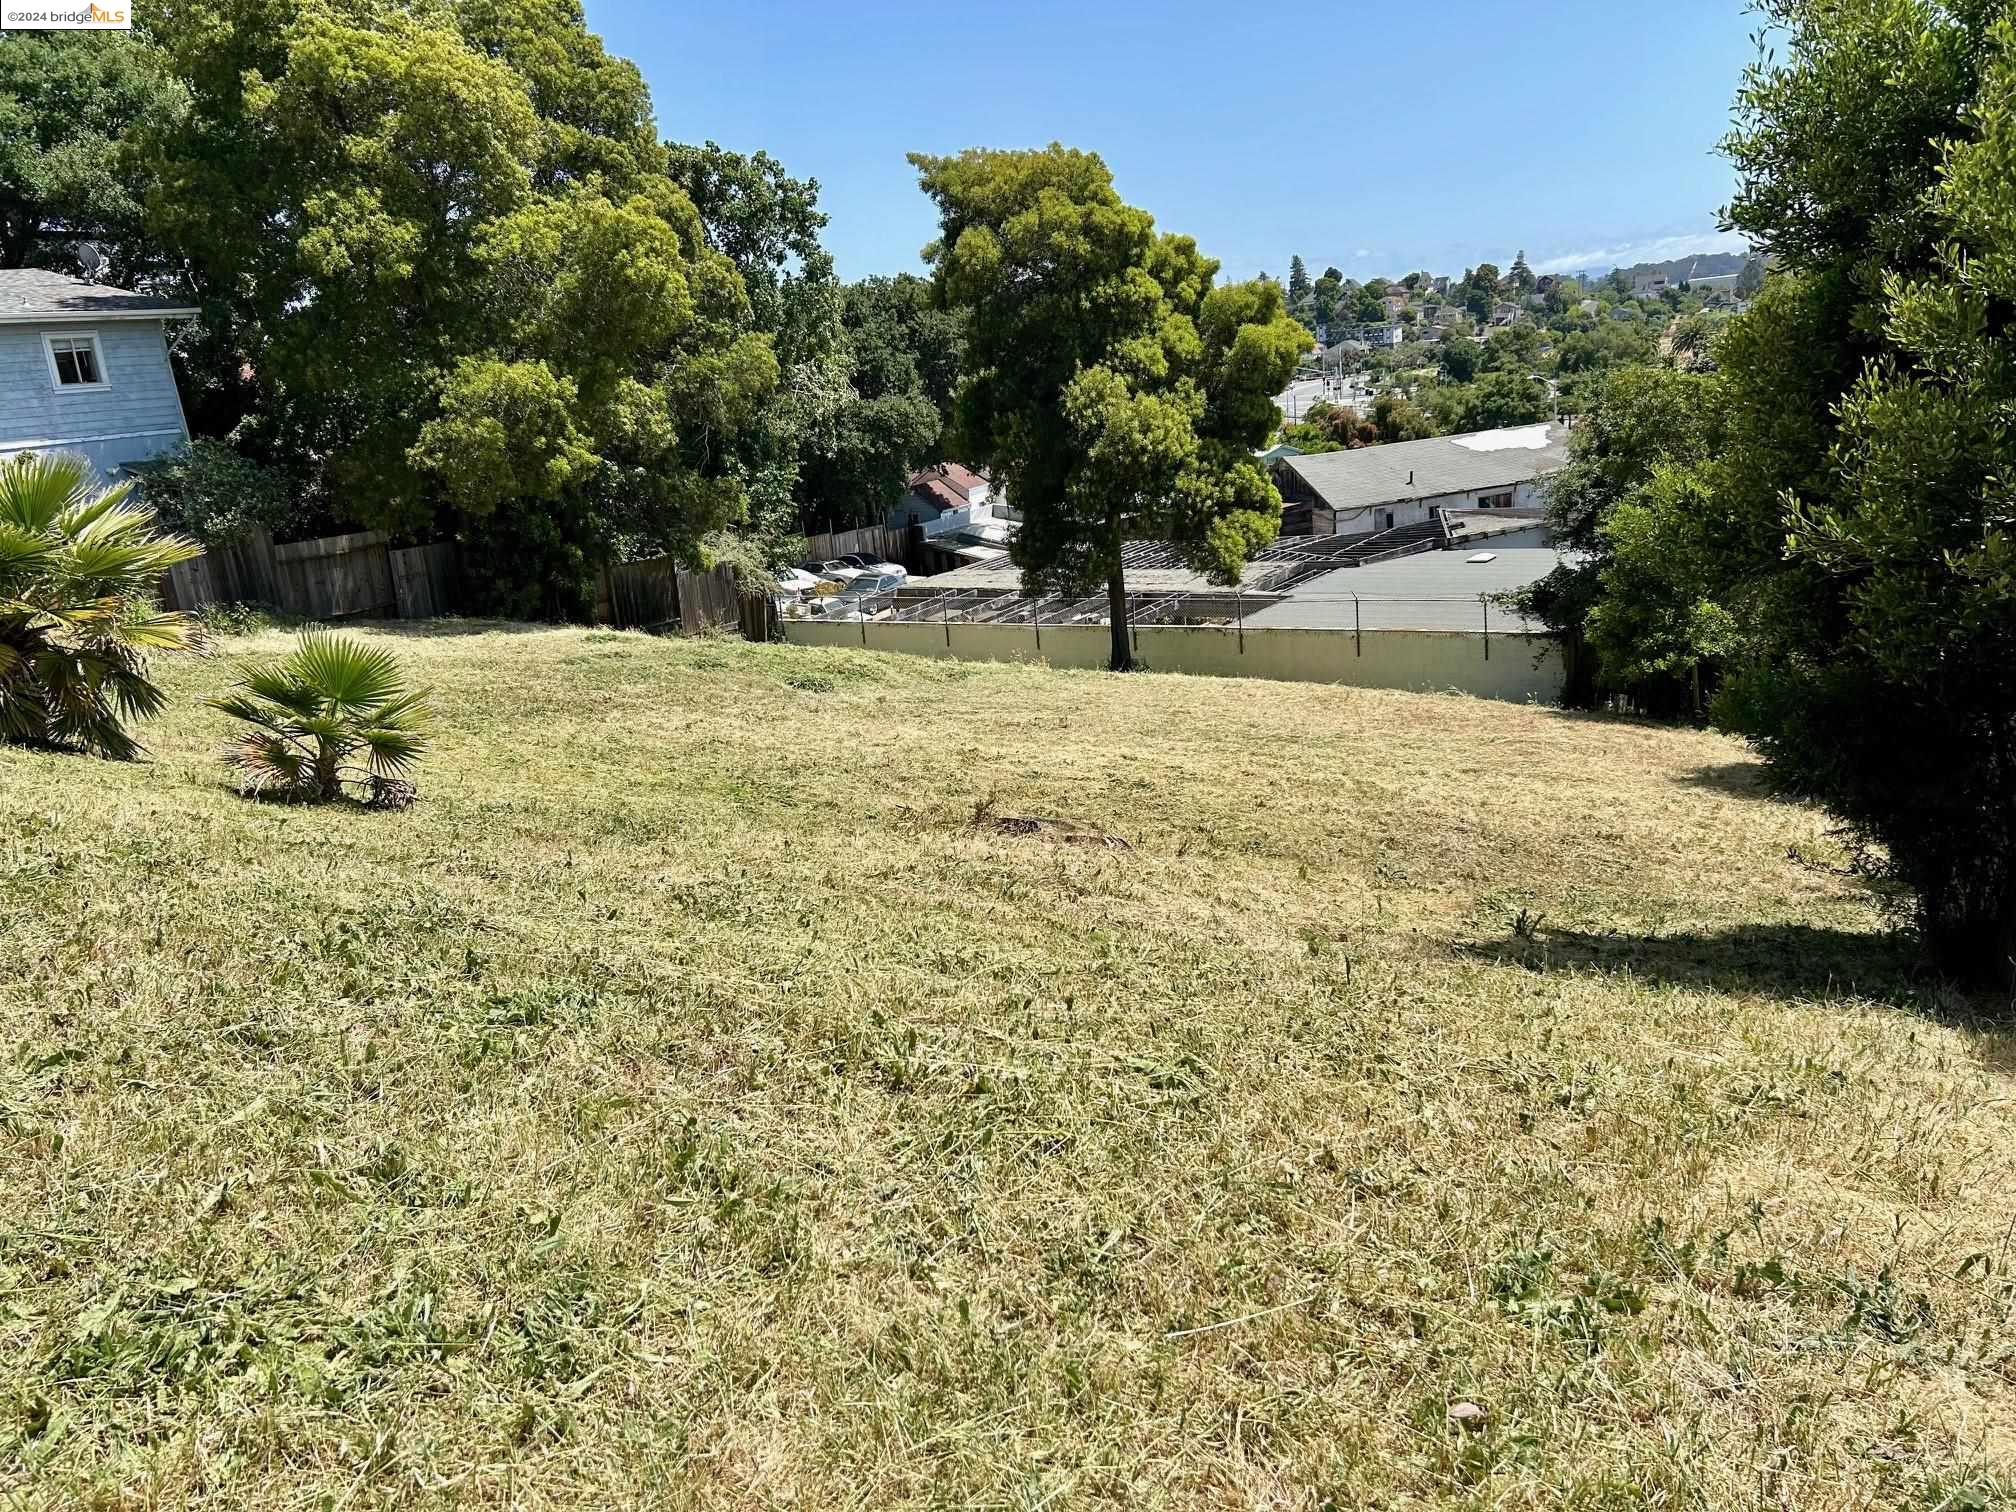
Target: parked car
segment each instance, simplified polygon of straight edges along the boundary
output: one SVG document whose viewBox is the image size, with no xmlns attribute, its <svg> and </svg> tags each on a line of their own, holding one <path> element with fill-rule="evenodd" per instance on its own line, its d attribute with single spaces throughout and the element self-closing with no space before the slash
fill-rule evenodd
<svg viewBox="0 0 2016 1512">
<path fill-rule="evenodd" d="M 802 568 L 782 568 L 775 571 L 774 575 L 780 594 L 798 595 L 815 589 L 821 580 L 817 575 Z"/>
<path fill-rule="evenodd" d="M 844 589 L 824 601 L 824 612 L 827 617 L 856 617 L 877 612 L 891 605 L 895 591 L 903 585 L 904 578 L 893 574 L 862 574 Z"/>
<path fill-rule="evenodd" d="M 815 576 L 830 582 L 849 584 L 862 575 L 865 569 L 842 559 L 833 559 L 822 562 L 805 564 L 805 569 Z"/>
<path fill-rule="evenodd" d="M 838 559 L 860 568 L 863 572 L 881 575 L 892 575 L 907 581 L 908 569 L 897 563 L 878 560 L 874 557 L 862 554 L 849 554 Z"/>
</svg>

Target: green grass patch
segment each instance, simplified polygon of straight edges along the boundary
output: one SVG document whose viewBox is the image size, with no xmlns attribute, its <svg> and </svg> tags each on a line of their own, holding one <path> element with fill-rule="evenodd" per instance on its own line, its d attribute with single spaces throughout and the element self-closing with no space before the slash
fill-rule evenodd
<svg viewBox="0 0 2016 1512">
<path fill-rule="evenodd" d="M 417 805 L 394 815 L 245 803 L 215 758 L 230 722 L 200 704 L 271 631 L 162 664 L 173 703 L 135 766 L 0 749 L 0 1501 L 40 1507 L 1412 1506 L 1813 1508 L 2006 1506 L 2016 1442 L 2015 1039 L 1918 972 L 1838 866 L 1825 815 L 1760 797 L 1739 746 L 1715 736 L 1462 699 L 1153 675 L 1121 677 L 627 634 L 459 624 L 446 633 L 387 633 L 440 714 Z M 974 824 L 987 812 L 1069 819 L 1127 840 L 1126 852 Z"/>
</svg>

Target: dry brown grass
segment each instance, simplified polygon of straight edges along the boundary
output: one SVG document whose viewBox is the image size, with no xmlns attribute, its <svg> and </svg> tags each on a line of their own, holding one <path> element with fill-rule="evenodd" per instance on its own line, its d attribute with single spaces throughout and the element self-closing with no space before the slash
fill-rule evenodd
<svg viewBox="0 0 2016 1512">
<path fill-rule="evenodd" d="M 227 730 L 198 700 L 227 680 L 226 662 L 175 662 L 150 764 L 123 767 L 0 750 L 0 1496 L 27 1506 L 1372 1506 L 1821 1508 L 1997 1505 L 2015 1461 L 2016 1044 L 1914 972 L 1845 877 L 1822 815 L 1760 798 L 1743 751 L 1723 738 L 1458 699 L 1155 676 L 1120 678 L 575 630 L 403 638 L 443 717 L 419 806 L 401 816 L 244 803 L 212 759 Z M 1125 836 L 1131 853 L 986 833 L 969 822 L 989 794 L 1003 813 L 1065 815 Z M 1448 1423 L 1456 1401 L 1486 1409 L 1481 1432 Z"/>
</svg>

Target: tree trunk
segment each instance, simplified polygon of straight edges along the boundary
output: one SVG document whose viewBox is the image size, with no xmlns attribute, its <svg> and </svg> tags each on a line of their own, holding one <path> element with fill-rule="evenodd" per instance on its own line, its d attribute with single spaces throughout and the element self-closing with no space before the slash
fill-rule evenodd
<svg viewBox="0 0 2016 1512">
<path fill-rule="evenodd" d="M 313 768 L 318 800 L 325 802 L 333 801 L 342 796 L 339 755 L 337 749 L 326 741 L 318 741 Z"/>
<path fill-rule="evenodd" d="M 1109 670 L 1116 672 L 1132 671 L 1134 664 L 1127 620 L 1127 597 L 1124 572 L 1117 559 L 1108 579 L 1109 618 L 1111 629 L 1111 648 Z"/>
</svg>

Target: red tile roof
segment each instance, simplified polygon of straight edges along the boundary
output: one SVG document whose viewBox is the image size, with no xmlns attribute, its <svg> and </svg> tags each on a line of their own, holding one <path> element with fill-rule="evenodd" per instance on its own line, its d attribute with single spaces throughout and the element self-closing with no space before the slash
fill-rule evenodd
<svg viewBox="0 0 2016 1512">
<path fill-rule="evenodd" d="M 910 483 L 913 489 L 925 491 L 925 484 L 936 481 L 949 485 L 952 490 L 961 496 L 959 503 L 962 507 L 969 496 L 976 490 L 987 486 L 987 480 L 977 472 L 956 462 L 946 462 L 921 470 L 912 476 Z"/>
<path fill-rule="evenodd" d="M 914 483 L 912 491 L 927 498 L 943 510 L 955 510 L 967 507 L 967 500 L 950 487 L 927 474 L 920 474 Z"/>
</svg>

